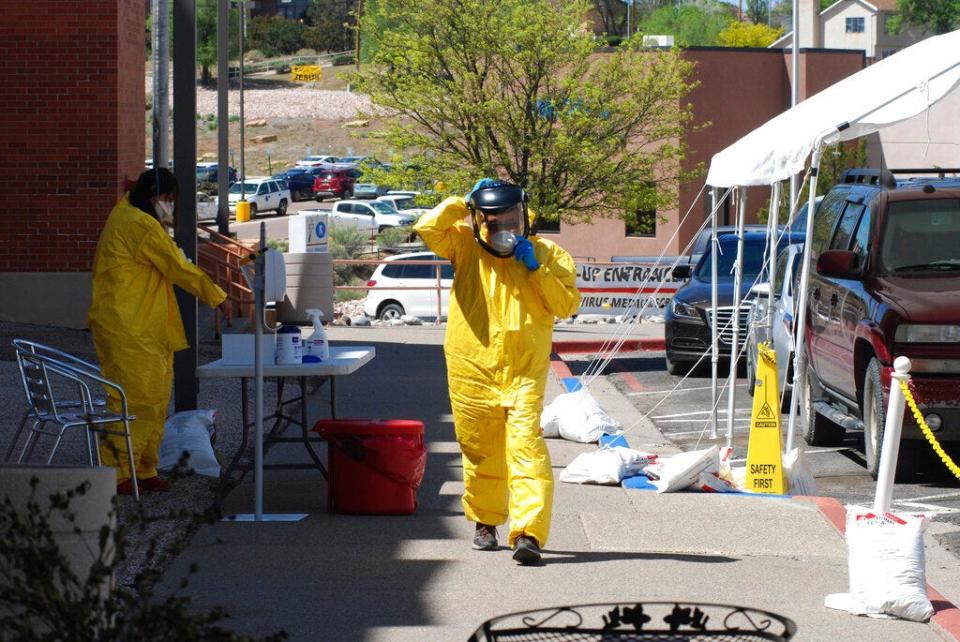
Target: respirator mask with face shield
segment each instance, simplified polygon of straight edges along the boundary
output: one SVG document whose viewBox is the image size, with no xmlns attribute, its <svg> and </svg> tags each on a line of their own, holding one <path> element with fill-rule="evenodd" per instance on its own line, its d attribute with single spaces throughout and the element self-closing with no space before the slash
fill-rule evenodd
<svg viewBox="0 0 960 642">
<path fill-rule="evenodd" d="M 484 249 L 494 256 L 505 258 L 513 254 L 518 237 L 527 237 L 530 232 L 529 218 L 527 207 L 527 197 L 523 189 L 510 183 L 498 183 L 492 186 L 473 191 L 467 203 L 471 213 L 475 238 Z"/>
</svg>

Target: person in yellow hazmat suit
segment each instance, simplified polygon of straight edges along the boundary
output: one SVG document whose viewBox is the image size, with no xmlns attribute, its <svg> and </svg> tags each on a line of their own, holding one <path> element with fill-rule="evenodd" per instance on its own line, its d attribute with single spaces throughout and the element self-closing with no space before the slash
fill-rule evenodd
<svg viewBox="0 0 960 642">
<path fill-rule="evenodd" d="M 515 560 L 522 564 L 538 564 L 549 533 L 553 494 L 553 474 L 549 455 L 539 424 L 549 363 L 555 318 L 567 318 L 577 311 L 580 300 L 572 257 L 555 243 L 534 236 L 525 191 L 517 185 L 483 178 L 465 198 L 451 196 L 421 217 L 413 227 L 431 250 L 453 262 L 454 276 L 444 346 L 448 372 L 448 384 L 456 434 L 461 449 L 465 489 L 462 501 L 467 519 L 476 523 L 473 547 L 479 550 L 498 550 L 496 526 L 510 520 L 509 542 Z"/>
<path fill-rule="evenodd" d="M 103 375 L 121 385 L 127 397 L 128 411 L 137 417 L 131 424 L 136 479 L 140 491 L 166 491 L 170 485 L 157 474 L 158 453 L 171 392 L 174 352 L 188 347 L 173 285 L 178 286 L 213 307 L 223 303 L 227 294 L 189 260 L 166 231 L 174 225 L 178 188 L 175 176 L 164 167 L 143 172 L 133 187 L 113 208 L 99 237 L 93 264 L 93 289 L 88 321 Z M 101 461 L 117 468 L 118 494 L 133 493 L 133 482 L 123 437 L 109 435 L 101 444 Z M 119 412 L 119 397 L 108 399 L 108 405 Z"/>
</svg>

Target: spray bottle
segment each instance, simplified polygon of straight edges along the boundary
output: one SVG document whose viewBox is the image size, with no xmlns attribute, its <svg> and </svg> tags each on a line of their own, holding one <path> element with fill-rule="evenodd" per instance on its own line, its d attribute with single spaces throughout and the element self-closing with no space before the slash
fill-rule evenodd
<svg viewBox="0 0 960 642">
<path fill-rule="evenodd" d="M 323 314 L 322 310 L 318 309 L 306 309 L 308 316 L 312 319 L 314 330 L 313 334 L 305 340 L 303 362 L 306 363 L 313 363 L 325 361 L 329 359 L 329 346 L 322 322 Z"/>
</svg>

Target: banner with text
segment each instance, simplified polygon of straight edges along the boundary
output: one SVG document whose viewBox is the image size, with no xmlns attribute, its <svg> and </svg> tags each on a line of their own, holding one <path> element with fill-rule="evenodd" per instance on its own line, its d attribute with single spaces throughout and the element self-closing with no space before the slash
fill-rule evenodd
<svg viewBox="0 0 960 642">
<path fill-rule="evenodd" d="M 660 262 L 614 263 L 577 263 L 577 285 L 582 297 L 578 314 L 635 315 L 642 309 L 644 315 L 662 315 L 674 294 L 684 281 L 674 279 L 670 271 L 676 257 L 663 257 Z"/>
</svg>

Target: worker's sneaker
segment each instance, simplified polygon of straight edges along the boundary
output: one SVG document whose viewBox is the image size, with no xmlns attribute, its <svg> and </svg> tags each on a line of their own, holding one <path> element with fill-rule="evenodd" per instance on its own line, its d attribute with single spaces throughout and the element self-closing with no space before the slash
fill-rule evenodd
<svg viewBox="0 0 960 642">
<path fill-rule="evenodd" d="M 483 550 L 490 551 L 498 549 L 497 532 L 496 527 L 494 526 L 481 523 L 477 523 L 475 531 L 475 535 L 472 546 L 476 550 Z"/>
<path fill-rule="evenodd" d="M 144 491 L 149 492 L 166 492 L 170 490 L 170 486 L 169 482 L 158 476 L 154 476 L 154 477 L 138 480 L 139 487 Z"/>
<path fill-rule="evenodd" d="M 513 559 L 521 565 L 533 565 L 538 563 L 541 559 L 541 552 L 536 540 L 531 537 L 525 536 L 519 536 L 515 542 L 514 547 Z"/>
</svg>

